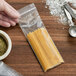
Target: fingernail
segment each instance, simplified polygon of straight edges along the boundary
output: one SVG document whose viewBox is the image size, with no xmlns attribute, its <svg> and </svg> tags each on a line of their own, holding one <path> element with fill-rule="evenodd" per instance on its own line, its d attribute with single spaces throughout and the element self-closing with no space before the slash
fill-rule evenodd
<svg viewBox="0 0 76 76">
<path fill-rule="evenodd" d="M 21 17 L 20 16 L 19 12 L 15 11 L 17 12 L 14 12 L 17 18 Z"/>
<path fill-rule="evenodd" d="M 15 21 L 12 25 L 13 26 L 17 25 L 16 24 Z"/>
<path fill-rule="evenodd" d="M 16 24 L 17 23 L 13 21 L 11 20 L 9 21 L 12 26 L 15 26 Z"/>
<path fill-rule="evenodd" d="M 12 25 L 9 24 L 5 27 L 10 27 Z"/>
</svg>

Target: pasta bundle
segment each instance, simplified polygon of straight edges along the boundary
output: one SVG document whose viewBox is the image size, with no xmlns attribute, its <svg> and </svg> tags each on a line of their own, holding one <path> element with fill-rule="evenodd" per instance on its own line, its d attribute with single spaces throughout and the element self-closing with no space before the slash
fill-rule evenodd
<svg viewBox="0 0 76 76">
<path fill-rule="evenodd" d="M 44 28 L 40 28 L 36 30 L 33 32 L 29 32 L 31 33 L 27 34 L 27 38 L 35 53 L 37 57 L 45 72 L 49 69 L 54 67 L 64 62 L 62 58 L 55 45 L 48 33 L 46 29 Z"/>
</svg>

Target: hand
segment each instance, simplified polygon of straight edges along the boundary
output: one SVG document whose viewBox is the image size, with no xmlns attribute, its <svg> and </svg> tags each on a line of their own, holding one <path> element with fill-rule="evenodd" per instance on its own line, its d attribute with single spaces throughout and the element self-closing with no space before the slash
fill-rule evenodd
<svg viewBox="0 0 76 76">
<path fill-rule="evenodd" d="M 5 1 L 4 0 L 0 0 L 0 25 L 6 27 L 15 26 L 18 21 L 19 16 L 20 16 L 18 12 L 10 5 Z"/>
</svg>

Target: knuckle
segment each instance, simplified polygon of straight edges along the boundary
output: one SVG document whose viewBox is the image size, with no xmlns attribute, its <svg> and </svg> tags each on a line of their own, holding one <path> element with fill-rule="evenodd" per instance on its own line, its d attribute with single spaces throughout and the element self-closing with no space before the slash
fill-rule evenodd
<svg viewBox="0 0 76 76">
<path fill-rule="evenodd" d="M 2 19 L 2 20 L 6 18 L 1 14 L 0 15 L 0 19 Z"/>
</svg>

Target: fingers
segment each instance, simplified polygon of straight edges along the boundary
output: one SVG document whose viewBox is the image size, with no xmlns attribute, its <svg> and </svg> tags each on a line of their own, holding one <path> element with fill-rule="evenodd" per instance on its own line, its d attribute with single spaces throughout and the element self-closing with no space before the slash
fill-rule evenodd
<svg viewBox="0 0 76 76">
<path fill-rule="evenodd" d="M 11 24 L 9 25 L 15 26 L 17 24 L 13 21 L 11 20 L 7 21 Z"/>
<path fill-rule="evenodd" d="M 3 27 L 8 27 L 12 26 L 10 25 L 15 26 L 18 21 L 18 20 L 20 16 L 18 12 L 10 5 L 6 2 L 4 1 L 6 0 L 1 0 L 0 7 L 0 25 L 5 26 Z"/>
<path fill-rule="evenodd" d="M 1 14 L 0 15 L 0 20 L 6 21 L 7 22 L 11 24 L 9 25 L 15 26 L 16 24 L 16 22 L 9 18 Z"/>
<path fill-rule="evenodd" d="M 10 23 L 6 22 L 2 20 L 0 20 L 0 26 L 6 27 L 10 27 Z"/>
<path fill-rule="evenodd" d="M 8 16 L 12 18 L 16 18 L 16 19 L 20 17 L 19 13 L 10 5 L 6 2 L 4 2 L 4 11 Z"/>
<path fill-rule="evenodd" d="M 13 19 L 11 18 L 6 14 L 4 12 L 0 12 L 0 14 L 1 14 L 6 17 L 12 20 L 17 23 L 19 22 L 19 19 Z"/>
</svg>

